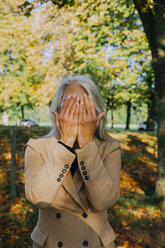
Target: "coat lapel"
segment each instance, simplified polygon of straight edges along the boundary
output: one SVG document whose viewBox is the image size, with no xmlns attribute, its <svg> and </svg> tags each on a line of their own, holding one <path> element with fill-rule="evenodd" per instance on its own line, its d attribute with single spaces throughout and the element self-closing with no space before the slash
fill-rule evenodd
<svg viewBox="0 0 165 248">
<path fill-rule="evenodd" d="M 77 168 L 73 176 L 73 180 L 75 187 L 78 193 L 80 191 L 82 186 L 84 183 L 82 177 L 78 168 Z"/>
<path fill-rule="evenodd" d="M 77 188 L 76 188 L 74 183 L 73 180 L 71 173 L 71 171 L 69 171 L 67 175 L 65 177 L 62 184 L 65 189 L 70 195 L 78 204 L 81 208 L 85 210 L 85 209 L 82 202 L 81 201 L 78 193 Z M 80 187 L 80 184 L 79 185 Z"/>
<path fill-rule="evenodd" d="M 81 177 L 80 173 L 77 168 L 72 178 L 71 171 L 69 170 L 62 183 L 62 184 L 65 189 L 75 201 L 79 204 L 81 208 L 85 210 L 85 209 L 81 200 L 78 193 L 80 190 L 83 184 L 83 179 Z M 58 141 L 55 137 L 54 135 L 52 138 L 48 138 L 49 142 L 47 143 L 46 150 L 44 152 L 46 153 L 42 153 L 44 157 L 45 155 L 47 158 L 50 152 L 54 146 Z"/>
</svg>

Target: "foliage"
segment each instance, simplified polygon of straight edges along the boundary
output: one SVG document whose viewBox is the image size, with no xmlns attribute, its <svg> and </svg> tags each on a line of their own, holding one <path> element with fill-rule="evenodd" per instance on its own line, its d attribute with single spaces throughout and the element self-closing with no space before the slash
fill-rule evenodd
<svg viewBox="0 0 165 248">
<path fill-rule="evenodd" d="M 146 77 L 145 66 L 150 67 L 150 62 L 151 56 L 146 38 L 138 15 L 133 5 L 127 6 L 124 0 L 122 1 L 116 0 L 103 2 L 99 0 L 95 1 L 63 1 L 59 2 L 59 7 L 55 1 L 30 2 L 26 1 L 17 0 L 1 3 L 1 15 L 2 25 L 0 30 L 1 56 L 0 64 L 1 70 L 1 84 L 0 88 L 1 94 L 0 104 L 2 108 L 6 100 L 8 107 L 16 105 L 24 105 L 29 104 L 38 106 L 50 103 L 56 91 L 57 82 L 60 77 L 67 73 L 77 73 L 90 75 L 98 85 L 105 100 L 107 110 L 110 108 L 116 108 L 130 100 L 135 106 L 140 105 L 143 100 L 147 101 L 147 94 L 142 94 L 149 91 Z"/>
<path fill-rule="evenodd" d="M 0 91 L 0 105 L 3 110 L 4 103 L 8 108 L 12 106 L 25 105 L 32 106 L 35 104 L 36 100 L 34 96 L 37 86 L 40 82 L 42 77 L 40 73 L 38 72 L 33 60 L 32 61 L 31 54 L 36 52 L 33 48 L 35 43 L 35 48 L 39 46 L 39 42 L 33 33 L 32 22 L 33 21 L 22 15 L 14 9 L 14 2 L 12 3 L 1 2 L 0 7 L 0 17 L 1 21 L 0 34 Z"/>
</svg>

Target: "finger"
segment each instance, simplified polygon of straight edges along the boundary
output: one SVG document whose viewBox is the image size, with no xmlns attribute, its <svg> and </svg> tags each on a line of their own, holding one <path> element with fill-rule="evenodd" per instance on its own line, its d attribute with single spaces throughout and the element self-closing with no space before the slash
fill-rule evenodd
<svg viewBox="0 0 165 248">
<path fill-rule="evenodd" d="M 102 118 L 106 113 L 107 112 L 102 112 L 102 113 L 98 115 L 97 120 L 97 127 L 98 127 Z"/>
<path fill-rule="evenodd" d="M 64 116 L 64 114 L 67 119 L 69 115 L 69 112 L 72 106 L 76 99 L 76 93 L 75 95 L 70 97 L 70 100 L 66 102 L 66 105 L 65 105 L 62 113 L 61 116 Z"/>
<path fill-rule="evenodd" d="M 70 95 L 64 99 L 67 99 L 65 101 L 62 105 L 60 114 L 62 117 L 65 111 L 66 107 L 66 106 L 68 103 L 68 102 L 72 100 L 72 96 Z"/>
<path fill-rule="evenodd" d="M 96 116 L 95 105 L 93 99 L 91 95 L 88 96 L 88 97 L 90 105 L 91 113 L 92 113 L 92 117 L 95 118 Z"/>
<path fill-rule="evenodd" d="M 72 105 L 69 111 L 69 116 L 68 116 L 70 120 L 72 120 L 77 106 L 77 102 L 78 104 L 77 97 L 76 99 Z"/>
<path fill-rule="evenodd" d="M 79 104 L 80 106 L 79 102 L 79 98 L 76 103 L 76 108 L 74 113 L 73 118 L 77 118 L 78 120 L 79 112 Z"/>
<path fill-rule="evenodd" d="M 73 114 L 75 109 L 76 101 L 77 98 L 75 93 L 73 97 L 72 95 L 72 101 L 68 102 L 67 107 L 66 105 L 65 116 L 67 119 L 71 116 L 73 116 Z"/>
<path fill-rule="evenodd" d="M 86 111 L 87 115 L 91 115 L 91 111 L 90 104 L 88 98 L 88 97 L 85 93 L 83 97 L 84 99 L 84 104 Z"/>
<path fill-rule="evenodd" d="M 61 106 L 61 110 L 63 106 L 70 97 L 71 99 L 71 95 L 65 95 L 62 99 Z"/>
<path fill-rule="evenodd" d="M 79 109 L 79 124 L 80 122 L 80 121 L 85 119 L 86 114 L 86 110 L 85 109 L 83 97 L 81 96 L 80 104 Z"/>
</svg>

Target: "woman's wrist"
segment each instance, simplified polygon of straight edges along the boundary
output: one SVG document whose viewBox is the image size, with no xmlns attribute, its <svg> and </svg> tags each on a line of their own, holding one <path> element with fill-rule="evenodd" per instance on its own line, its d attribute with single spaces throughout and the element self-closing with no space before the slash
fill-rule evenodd
<svg viewBox="0 0 165 248">
<path fill-rule="evenodd" d="M 73 139 L 69 138 L 62 137 L 62 138 L 59 139 L 59 140 L 68 146 L 70 146 L 72 148 L 74 144 L 74 143 Z"/>
<path fill-rule="evenodd" d="M 82 148 L 88 144 L 89 143 L 93 141 L 93 138 L 89 138 L 89 139 L 79 141 L 79 147 Z"/>
</svg>

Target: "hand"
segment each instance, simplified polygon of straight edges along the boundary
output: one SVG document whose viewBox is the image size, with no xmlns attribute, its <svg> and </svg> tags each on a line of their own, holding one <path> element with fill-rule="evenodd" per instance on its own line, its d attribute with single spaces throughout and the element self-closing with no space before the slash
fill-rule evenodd
<svg viewBox="0 0 165 248">
<path fill-rule="evenodd" d="M 105 115 L 105 112 L 100 113 L 98 116 L 96 116 L 95 107 L 92 97 L 89 95 L 88 97 L 86 94 L 82 97 L 81 97 L 79 114 L 78 121 L 78 135 L 77 140 L 78 138 L 79 147 L 81 148 L 93 140 L 93 136 L 97 128 L 98 127 L 102 117 Z"/>
<path fill-rule="evenodd" d="M 78 125 L 78 121 L 79 103 L 79 99 L 77 99 L 76 94 L 75 96 L 71 96 L 67 98 L 67 99 L 63 105 L 60 113 L 59 114 L 56 112 L 51 112 L 55 115 L 57 128 L 58 128 L 61 135 L 61 136 L 60 140 L 67 145 L 71 147 L 73 147 L 73 145 L 75 141 L 77 136 Z"/>
</svg>

